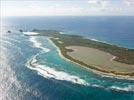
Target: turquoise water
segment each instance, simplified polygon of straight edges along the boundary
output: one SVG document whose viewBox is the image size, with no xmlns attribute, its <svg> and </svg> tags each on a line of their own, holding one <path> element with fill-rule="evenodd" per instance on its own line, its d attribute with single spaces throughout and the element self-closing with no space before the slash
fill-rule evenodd
<svg viewBox="0 0 134 100">
<path fill-rule="evenodd" d="M 0 97 L 4 99 L 7 98 L 13 100 L 71 100 L 127 100 L 134 100 L 134 81 L 130 80 L 126 80 L 101 76 L 96 74 L 89 70 L 88 71 L 84 68 L 75 64 L 65 60 L 60 57 L 55 47 L 48 41 L 47 37 L 28 37 L 17 31 L 20 27 L 24 28 L 24 26 L 30 25 L 24 29 L 29 31 L 37 26 L 40 28 L 47 28 L 52 28 L 51 23 L 57 24 L 57 19 L 53 18 L 47 22 L 42 22 L 42 20 L 46 20 L 45 18 L 37 18 L 41 20 L 36 25 L 34 20 L 26 21 L 28 18 L 14 18 L 8 19 L 3 27 L 4 28 L 2 32 L 0 37 L 1 43 L 0 49 L 1 51 L 0 55 L 1 59 L 1 66 L 0 64 L 1 71 L 0 76 L 1 74 L 1 90 Z M 74 23 L 72 19 L 66 18 L 62 18 L 64 26 L 64 28 L 56 28 L 58 29 L 62 29 L 66 32 L 70 34 L 74 31 L 74 35 L 79 30 L 71 29 L 67 29 L 68 25 L 67 22 L 73 23 L 73 27 L 80 28 Z M 129 47 L 133 48 L 133 43 L 132 36 L 134 31 L 130 28 L 132 24 L 125 25 L 131 30 L 131 37 L 127 37 L 126 41 L 120 44 L 125 47 Z M 32 61 L 34 66 L 29 66 L 27 61 Z M 9 30 L 7 29 L 12 29 L 12 33 L 6 33 L 5 30 Z M 81 18 L 80 23 L 84 25 L 85 21 Z M 105 23 L 109 23 L 108 18 L 102 22 Z M 127 24 L 130 18 L 123 18 L 127 20 Z M 90 34 L 84 36 L 93 37 Z M 83 27 L 80 33 L 77 33 L 83 35 L 82 33 Z M 94 26 L 94 30 L 99 28 Z M 92 21 L 97 24 L 96 20 Z M 101 36 L 105 36 L 103 32 Z M 118 42 L 123 40 L 118 38 L 119 40 Z M 45 27 L 46 23 L 49 26 Z M 101 38 L 99 37 L 97 38 L 98 34 L 95 39 Z M 132 41 L 128 44 L 127 43 L 128 41 Z M 98 20 L 98 25 L 100 22 L 100 20 Z M 80 19 L 80 18 L 76 18 L 76 20 Z M 129 30 L 128 34 L 130 34 L 130 30 Z M 109 43 L 115 43 L 114 41 Z M 117 17 L 114 21 L 118 19 Z M 34 24 L 29 24 L 33 22 Z M 130 20 L 131 23 L 133 22 Z M 115 33 L 117 33 L 113 31 Z"/>
</svg>

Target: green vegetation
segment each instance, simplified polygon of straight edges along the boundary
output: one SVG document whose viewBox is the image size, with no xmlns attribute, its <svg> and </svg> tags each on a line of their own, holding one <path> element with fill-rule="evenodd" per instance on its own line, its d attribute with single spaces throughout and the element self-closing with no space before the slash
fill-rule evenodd
<svg viewBox="0 0 134 100">
<path fill-rule="evenodd" d="M 100 42 L 87 39 L 83 38 L 85 37 L 74 35 L 60 34 L 59 31 L 55 30 L 34 30 L 32 31 L 41 33 L 40 35 L 51 37 L 51 40 L 55 43 L 56 47 L 57 45 L 65 56 L 66 52 L 71 51 L 69 50 L 68 50 L 64 47 L 69 46 L 82 46 L 98 49 L 102 51 L 107 52 L 117 57 L 113 60 L 120 62 L 128 64 L 132 64 L 133 66 L 134 62 L 134 49 L 130 49 L 116 46 L 117 45 L 113 45 L 105 43 Z M 58 42 L 59 41 L 63 42 L 62 44 Z"/>
</svg>

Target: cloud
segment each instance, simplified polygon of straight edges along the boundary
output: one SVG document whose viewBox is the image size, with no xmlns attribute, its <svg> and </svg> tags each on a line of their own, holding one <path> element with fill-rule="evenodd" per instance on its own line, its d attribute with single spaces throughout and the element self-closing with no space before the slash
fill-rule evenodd
<svg viewBox="0 0 134 100">
<path fill-rule="evenodd" d="M 97 0 L 89 0 L 88 3 L 91 4 L 98 4 L 100 2 Z"/>
<path fill-rule="evenodd" d="M 125 16 L 123 15 L 128 16 L 134 16 L 134 0 L 88 0 L 88 3 L 90 8 L 89 9 L 91 10 L 87 10 L 87 13 L 93 11 L 92 13 L 102 15 L 120 15 Z"/>
<path fill-rule="evenodd" d="M 41 0 L 37 1 L 33 0 L 27 0 L 29 1 L 24 0 L 23 2 L 21 1 L 18 2 L 18 0 L 17 1 L 13 0 L 15 1 L 4 1 L 3 0 L 1 9 L 2 15 L 11 16 L 32 16 L 37 15 L 35 16 L 54 15 L 83 15 L 81 16 L 88 15 L 118 15 L 122 14 L 127 15 L 134 15 L 134 0 L 66 0 L 68 1 L 62 0 L 56 0 L 58 1 L 52 0 Z"/>
<path fill-rule="evenodd" d="M 124 0 L 124 3 L 128 6 L 134 6 L 134 0 Z"/>
<path fill-rule="evenodd" d="M 40 5 L 36 4 L 31 4 L 33 5 L 29 5 L 28 8 L 30 8 L 34 10 L 41 10 L 42 6 L 41 8 Z"/>
<path fill-rule="evenodd" d="M 101 0 L 100 3 L 101 6 L 105 7 L 106 6 L 110 6 L 111 4 L 111 2 L 107 0 Z"/>
</svg>

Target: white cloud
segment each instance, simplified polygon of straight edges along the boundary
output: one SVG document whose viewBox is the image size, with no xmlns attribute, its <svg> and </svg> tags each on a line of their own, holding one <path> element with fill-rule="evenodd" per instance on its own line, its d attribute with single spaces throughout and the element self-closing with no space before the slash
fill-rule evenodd
<svg viewBox="0 0 134 100">
<path fill-rule="evenodd" d="M 105 7 L 106 6 L 110 6 L 111 5 L 110 1 L 106 0 L 101 0 L 101 3 L 100 1 L 101 6 Z"/>
<path fill-rule="evenodd" d="M 91 6 L 92 5 L 105 6 L 110 5 L 110 3 L 111 5 L 110 0 L 88 0 L 88 2 Z"/>
<path fill-rule="evenodd" d="M 134 0 L 124 0 L 124 3 L 129 6 L 134 6 Z"/>
<path fill-rule="evenodd" d="M 89 0 L 88 3 L 91 4 L 98 4 L 99 3 L 98 0 Z"/>
<path fill-rule="evenodd" d="M 116 12 L 117 16 L 119 14 L 129 14 L 134 15 L 134 0 L 89 0 L 88 2 L 90 7 L 91 5 L 93 10 L 94 9 L 95 9 L 101 12 L 101 13 L 105 12 L 109 13 L 113 14 L 111 13 L 115 14 Z"/>
<path fill-rule="evenodd" d="M 68 2 L 66 1 L 58 0 L 60 1 L 53 1 L 55 0 L 49 1 L 45 0 L 43 1 L 24 1 L 26 2 L 18 1 L 4 1 L 4 3 L 2 3 L 2 10 L 1 8 L 2 15 L 11 16 L 40 16 L 51 15 L 49 16 L 56 15 L 92 15 L 109 15 L 111 14 L 118 15 L 122 14 L 127 15 L 134 15 L 134 0 L 88 0 L 84 1 L 84 0 L 73 1 L 69 0 Z"/>
</svg>

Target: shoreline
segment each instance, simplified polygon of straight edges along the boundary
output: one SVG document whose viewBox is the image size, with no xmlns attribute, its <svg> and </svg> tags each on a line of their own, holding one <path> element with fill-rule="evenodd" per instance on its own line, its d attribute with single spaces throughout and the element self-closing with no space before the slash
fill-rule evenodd
<svg viewBox="0 0 134 100">
<path fill-rule="evenodd" d="M 134 80 L 134 76 L 128 75 L 115 74 L 111 72 L 112 73 L 110 73 L 105 70 L 101 71 L 94 68 L 90 68 L 83 65 L 72 60 L 71 60 L 63 55 L 62 52 L 59 47 L 55 45 L 53 41 L 49 38 L 48 39 L 50 42 L 56 49 L 60 57 L 65 60 L 71 62 L 80 66 L 83 68 L 84 68 L 91 71 L 95 74 L 100 75 L 102 77 L 108 77 L 120 79 L 133 80 Z M 116 58 L 115 56 L 114 59 Z M 112 60 L 113 60 L 113 59 L 112 58 Z"/>
</svg>

